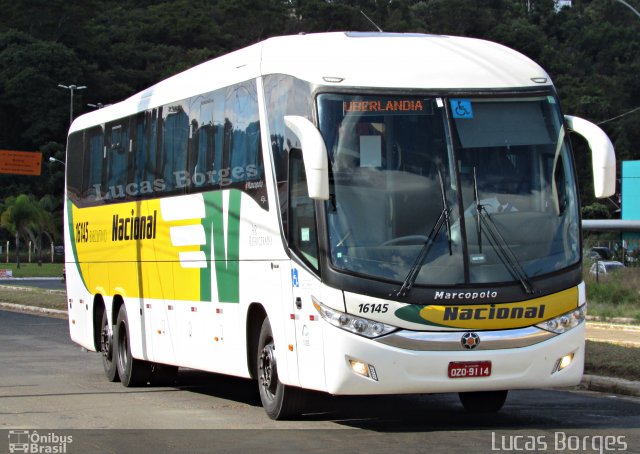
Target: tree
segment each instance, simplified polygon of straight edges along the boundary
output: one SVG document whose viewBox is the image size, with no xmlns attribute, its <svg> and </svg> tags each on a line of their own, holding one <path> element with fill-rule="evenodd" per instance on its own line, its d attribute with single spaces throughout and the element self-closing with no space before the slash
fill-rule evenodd
<svg viewBox="0 0 640 454">
<path fill-rule="evenodd" d="M 65 132 L 68 126 L 68 92 L 55 87 L 60 83 L 79 83 L 82 79 L 81 64 L 71 49 L 57 43 L 38 40 L 21 32 L 11 30 L 0 35 L 0 112 L 3 112 L 0 124 L 0 145 L 5 149 L 32 150 Z"/>
<path fill-rule="evenodd" d="M 32 231 L 33 227 L 38 221 L 38 217 L 37 210 L 34 206 L 31 199 L 27 195 L 23 194 L 15 198 L 11 196 L 5 200 L 5 210 L 0 217 L 0 225 L 15 236 L 16 254 L 16 265 L 20 269 L 20 241 L 21 237 L 25 239 L 34 237 Z"/>
<path fill-rule="evenodd" d="M 593 203 L 582 207 L 582 215 L 584 219 L 610 219 L 611 215 L 609 207 L 603 204 L 598 202 Z"/>
</svg>

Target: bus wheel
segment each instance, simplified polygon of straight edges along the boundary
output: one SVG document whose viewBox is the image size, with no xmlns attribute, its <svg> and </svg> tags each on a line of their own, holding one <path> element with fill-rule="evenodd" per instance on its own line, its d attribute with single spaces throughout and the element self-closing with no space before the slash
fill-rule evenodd
<svg viewBox="0 0 640 454">
<path fill-rule="evenodd" d="M 115 349 L 118 373 L 122 383 L 126 387 L 132 387 L 146 384 L 150 374 L 150 364 L 144 361 L 134 359 L 131 354 L 130 343 L 130 334 L 126 308 L 124 304 L 120 308 L 117 319 L 117 325 Z"/>
<path fill-rule="evenodd" d="M 499 411 L 504 405 L 508 392 L 507 390 L 502 390 L 498 391 L 466 392 L 459 393 L 459 398 L 464 408 L 468 411 L 474 413 L 494 413 Z"/>
<path fill-rule="evenodd" d="M 100 341 L 100 350 L 102 354 L 102 362 L 107 379 L 111 382 L 115 382 L 120 381 L 117 369 L 117 362 L 114 353 L 114 347 L 113 336 L 109 326 L 107 314 L 105 309 L 102 314 Z"/>
<path fill-rule="evenodd" d="M 275 349 L 276 349 L 269 320 L 265 318 L 261 329 L 258 344 L 257 364 L 259 393 L 262 404 L 267 414 L 271 419 L 278 420 L 291 418 L 299 415 L 303 403 L 304 393 L 301 389 L 283 385 L 278 378 Z"/>
</svg>

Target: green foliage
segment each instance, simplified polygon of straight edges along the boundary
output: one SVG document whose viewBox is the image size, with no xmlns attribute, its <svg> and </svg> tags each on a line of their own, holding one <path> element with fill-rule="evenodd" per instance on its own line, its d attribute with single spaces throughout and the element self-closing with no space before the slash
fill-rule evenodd
<svg viewBox="0 0 640 454">
<path fill-rule="evenodd" d="M 583 275 L 585 281 L 589 315 L 597 316 L 607 319 L 618 317 L 632 318 L 640 322 L 640 307 L 637 303 L 640 296 L 640 273 L 638 268 L 626 268 L 606 276 L 599 276 L 597 280 L 595 276 L 588 273 L 588 266 L 591 264 L 585 264 L 585 269 Z"/>
<path fill-rule="evenodd" d="M 53 138 L 60 137 L 60 133 L 68 126 L 68 94 L 56 86 L 66 80 L 71 80 L 81 77 L 75 68 L 79 68 L 79 61 L 72 50 L 58 43 L 38 40 L 28 35 L 11 30 L 0 37 L 0 104 L 3 124 L 0 130 L 0 143 L 3 148 L 32 150 Z M 67 109 L 60 108 L 67 105 Z"/>
<path fill-rule="evenodd" d="M 33 263 L 23 263 L 20 268 L 17 268 L 15 264 L 11 263 L 5 263 L 4 260 L 0 263 L 0 269 L 5 269 L 12 270 L 12 274 L 14 278 L 54 277 L 62 279 L 64 266 L 64 263 L 50 263 L 50 255 L 47 262 L 41 264 Z M 31 305 L 41 303 L 41 301 L 31 303 Z M 0 297 L 0 301 L 7 301 L 2 299 Z"/>
<path fill-rule="evenodd" d="M 603 204 L 598 202 L 593 203 L 582 207 L 582 215 L 584 219 L 607 219 L 611 218 L 610 209 L 609 207 Z"/>
<path fill-rule="evenodd" d="M 43 207 L 48 201 L 42 204 L 38 203 L 30 196 L 22 194 L 16 197 L 11 196 L 4 200 L 4 209 L 0 218 L 0 225 L 11 234 L 15 236 L 15 244 L 16 250 L 20 251 L 20 240 L 26 242 L 30 241 L 35 245 L 36 255 L 41 256 L 42 248 L 42 234 L 48 235 L 51 240 L 58 236 L 56 226 L 53 221 L 51 214 Z M 18 269 L 20 266 L 20 253 L 16 254 L 16 262 Z"/>
<path fill-rule="evenodd" d="M 86 102 L 113 103 L 151 85 L 161 79 L 200 62 L 278 34 L 343 30 L 376 31 L 375 27 L 364 17 L 363 12 L 385 31 L 437 33 L 463 35 L 494 40 L 516 49 L 541 63 L 555 80 L 566 110 L 596 121 L 608 119 L 640 104 L 640 44 L 637 17 L 614 0 L 584 0 L 556 13 L 553 0 L 390 0 L 267 0 L 169 1 L 91 0 L 77 4 L 57 0 L 32 2 L 2 0 L 3 23 L 0 27 L 0 114 L 12 126 L 0 128 L 0 145 L 7 148 L 34 149 L 48 141 L 65 142 L 67 92 L 56 87 L 58 83 L 88 85 L 88 90 L 78 93 L 77 114 L 87 109 Z M 633 118 L 608 124 L 607 129 L 617 143 L 619 156 L 633 157 L 633 143 L 640 138 Z"/>
</svg>

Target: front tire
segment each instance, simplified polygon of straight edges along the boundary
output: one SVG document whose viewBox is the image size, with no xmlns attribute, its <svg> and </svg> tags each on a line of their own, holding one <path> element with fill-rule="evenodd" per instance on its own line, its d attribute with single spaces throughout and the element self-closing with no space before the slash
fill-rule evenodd
<svg viewBox="0 0 640 454">
<path fill-rule="evenodd" d="M 131 354 L 130 343 L 130 332 L 126 308 L 123 303 L 118 313 L 115 349 L 118 374 L 122 383 L 126 387 L 132 387 L 145 385 L 149 378 L 151 370 L 150 363 L 133 358 Z"/>
<path fill-rule="evenodd" d="M 459 398 L 464 408 L 471 413 L 496 413 L 502 408 L 505 402 L 508 392 L 507 390 L 501 390 L 499 391 L 465 392 L 459 393 Z"/>
<path fill-rule="evenodd" d="M 116 382 L 120 380 L 118 373 L 116 356 L 115 352 L 113 334 L 108 322 L 108 317 L 105 309 L 104 311 L 103 309 L 101 322 L 100 341 L 100 351 L 102 355 L 102 361 L 106 377 L 111 382 Z"/>
<path fill-rule="evenodd" d="M 258 343 L 257 364 L 259 393 L 262 404 L 267 414 L 271 419 L 278 420 L 289 419 L 300 415 L 304 400 L 304 393 L 301 389 L 288 386 L 281 383 L 278 377 L 276 357 L 275 350 L 276 348 L 269 320 L 265 318 L 261 329 Z"/>
</svg>

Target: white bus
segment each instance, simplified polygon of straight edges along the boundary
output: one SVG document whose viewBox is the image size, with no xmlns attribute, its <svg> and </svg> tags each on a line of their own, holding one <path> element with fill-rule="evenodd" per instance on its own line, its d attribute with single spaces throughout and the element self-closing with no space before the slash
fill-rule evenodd
<svg viewBox="0 0 640 454">
<path fill-rule="evenodd" d="M 68 132 L 65 240 L 70 335 L 75 342 L 101 354 L 107 378 L 131 386 L 167 381 L 182 367 L 256 379 L 265 411 L 275 420 L 303 414 L 305 389 L 340 395 L 456 392 L 470 411 L 498 411 L 510 389 L 577 385 L 583 372 L 586 300 L 581 274 L 581 238 L 578 190 L 568 131 L 573 130 L 585 137 L 592 151 L 596 196 L 610 196 L 615 190 L 615 158 L 610 141 L 599 128 L 583 120 L 562 115 L 550 76 L 525 56 L 495 43 L 461 37 L 384 33 L 324 33 L 273 38 L 191 68 L 121 102 L 76 118 Z"/>
</svg>

